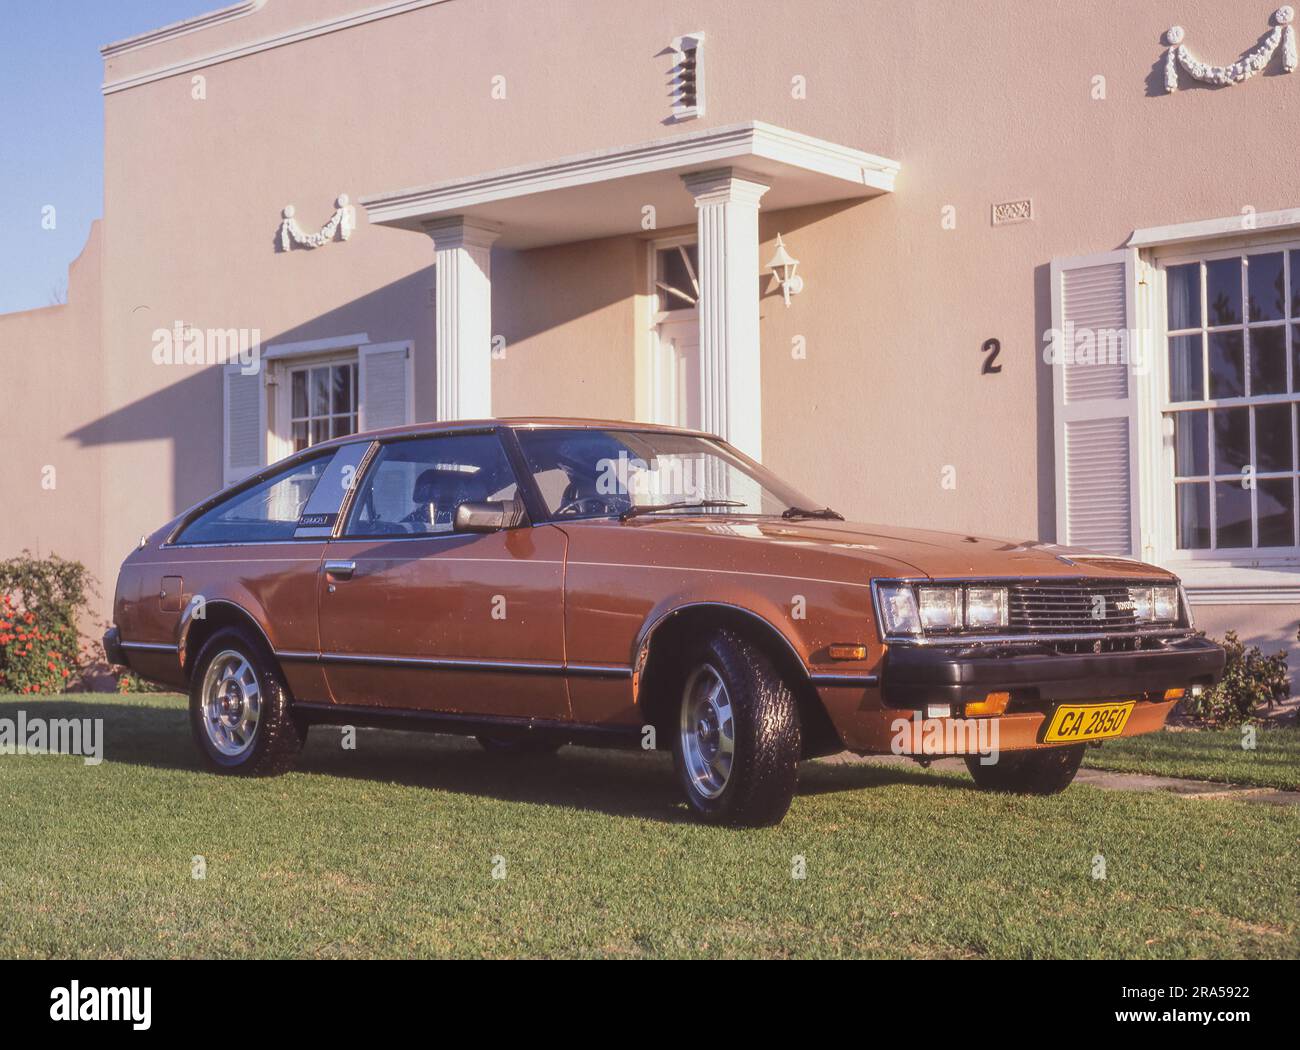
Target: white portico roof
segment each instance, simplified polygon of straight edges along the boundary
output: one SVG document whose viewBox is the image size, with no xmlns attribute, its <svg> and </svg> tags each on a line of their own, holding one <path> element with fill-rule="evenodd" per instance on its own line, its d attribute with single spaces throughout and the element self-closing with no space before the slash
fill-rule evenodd
<svg viewBox="0 0 1300 1050">
<path fill-rule="evenodd" d="M 654 205 L 657 229 L 695 223 L 695 202 L 680 180 L 683 174 L 727 167 L 740 169 L 770 186 L 761 203 L 765 211 L 879 195 L 891 191 L 900 166 L 896 161 L 757 121 L 712 128 L 619 148 L 604 150 L 361 198 L 372 223 L 416 230 L 432 219 L 461 215 L 501 226 L 499 245 L 517 250 L 640 231 L 643 206 Z"/>
</svg>

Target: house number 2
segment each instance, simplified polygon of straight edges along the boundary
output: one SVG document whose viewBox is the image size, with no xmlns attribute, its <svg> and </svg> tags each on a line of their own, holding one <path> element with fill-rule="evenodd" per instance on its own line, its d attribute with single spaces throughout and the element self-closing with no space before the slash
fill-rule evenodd
<svg viewBox="0 0 1300 1050">
<path fill-rule="evenodd" d="M 981 348 L 981 353 L 987 355 L 982 362 L 981 374 L 999 374 L 1002 370 L 1002 366 L 995 363 L 1001 350 L 1000 340 L 996 338 L 986 339 Z"/>
</svg>

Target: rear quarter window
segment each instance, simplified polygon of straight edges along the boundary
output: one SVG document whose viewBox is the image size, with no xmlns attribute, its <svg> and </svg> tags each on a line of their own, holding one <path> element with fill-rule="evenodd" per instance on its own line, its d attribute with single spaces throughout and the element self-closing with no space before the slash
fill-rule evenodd
<svg viewBox="0 0 1300 1050">
<path fill-rule="evenodd" d="M 334 455 L 332 451 L 296 464 L 228 497 L 202 513 L 183 528 L 174 542 L 178 544 L 211 544 L 267 542 L 293 539 L 302 512 Z"/>
</svg>

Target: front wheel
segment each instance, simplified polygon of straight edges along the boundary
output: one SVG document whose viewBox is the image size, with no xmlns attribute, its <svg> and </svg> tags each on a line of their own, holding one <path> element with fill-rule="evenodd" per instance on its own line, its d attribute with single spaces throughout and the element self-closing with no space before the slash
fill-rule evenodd
<svg viewBox="0 0 1300 1050">
<path fill-rule="evenodd" d="M 1074 745 L 1034 751 L 1012 752 L 999 754 L 996 762 L 990 765 L 983 765 L 979 755 L 966 756 L 966 764 L 978 787 L 984 790 L 1037 795 L 1053 795 L 1061 792 L 1072 782 L 1079 767 L 1084 753 L 1084 745 Z"/>
<path fill-rule="evenodd" d="M 190 702 L 191 727 L 195 743 L 206 766 L 216 772 L 247 775 L 273 775 L 288 771 L 305 741 L 305 728 L 294 719 L 291 710 L 291 696 L 268 649 L 238 627 L 219 630 L 202 646 L 194 665 Z"/>
<path fill-rule="evenodd" d="M 800 721 L 795 697 L 765 654 L 752 643 L 731 631 L 719 630 L 704 641 L 687 662 L 681 690 L 674 746 L 675 766 L 690 808 L 705 821 L 736 826 L 760 827 L 780 823 L 794 796 L 801 748 Z"/>
</svg>

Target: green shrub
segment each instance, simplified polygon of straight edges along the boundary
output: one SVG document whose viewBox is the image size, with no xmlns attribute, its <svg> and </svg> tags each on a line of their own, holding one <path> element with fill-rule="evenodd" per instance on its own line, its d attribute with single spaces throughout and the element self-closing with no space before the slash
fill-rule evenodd
<svg viewBox="0 0 1300 1050">
<path fill-rule="evenodd" d="M 1277 701 L 1286 699 L 1290 694 L 1290 681 L 1285 650 L 1266 657 L 1258 646 L 1247 648 L 1234 631 L 1228 631 L 1221 644 L 1228 654 L 1223 678 L 1218 685 L 1205 691 L 1199 697 L 1187 696 L 1182 703 L 1182 712 L 1191 720 L 1205 725 L 1224 726 L 1237 726 L 1252 720 L 1261 709 L 1271 708 Z"/>
<path fill-rule="evenodd" d="M 93 588 L 90 574 L 83 564 L 51 555 L 41 559 L 24 550 L 23 555 L 0 562 L 0 688 L 21 693 L 58 693 L 80 679 L 76 672 L 80 665 L 78 619 L 87 609 Z"/>
</svg>

